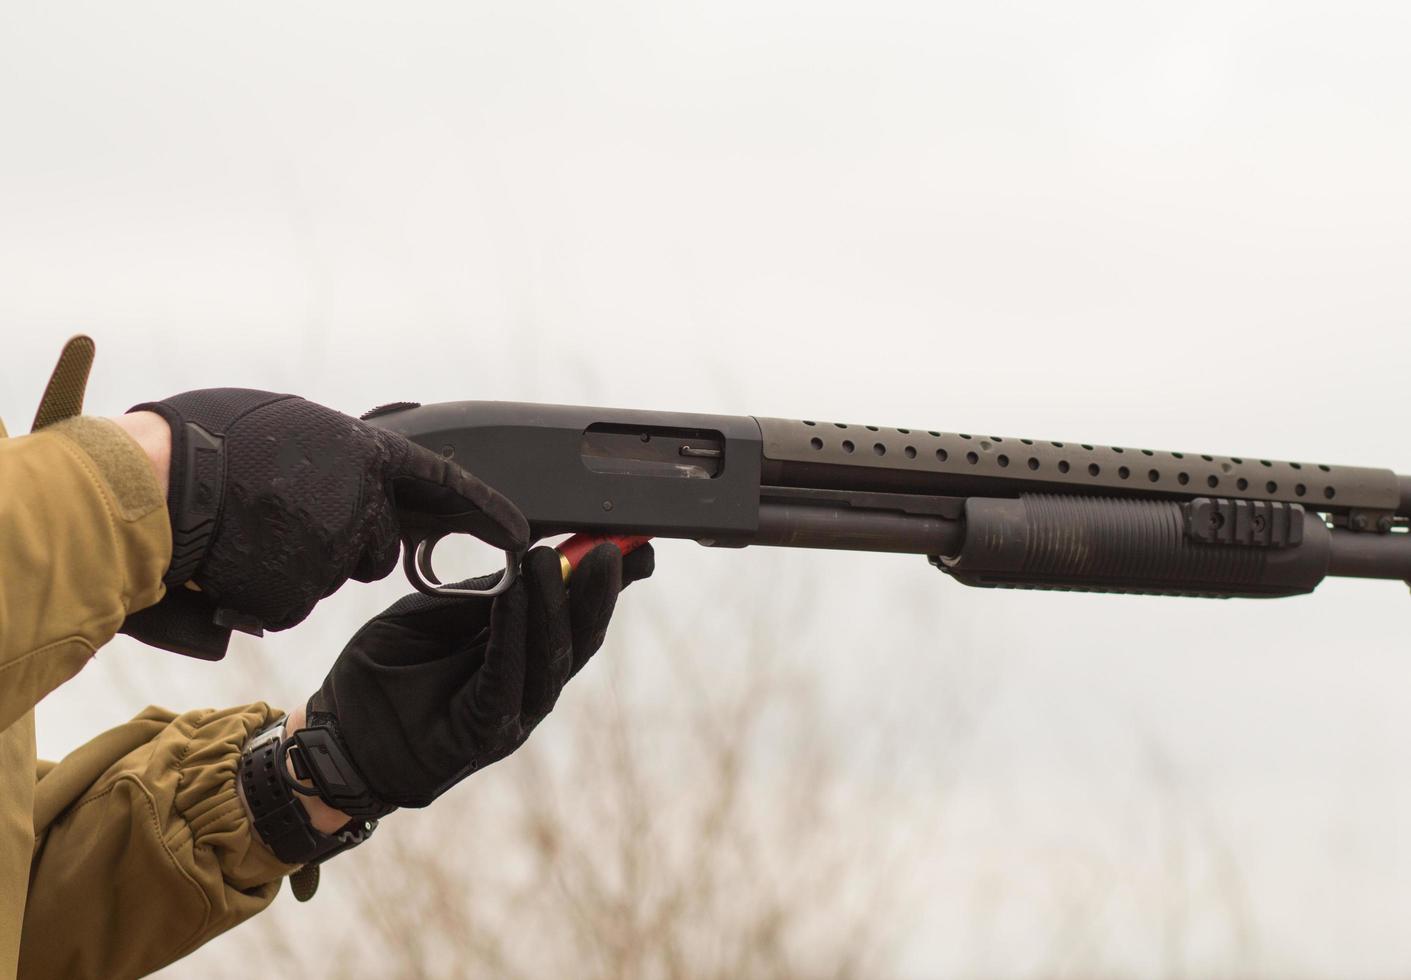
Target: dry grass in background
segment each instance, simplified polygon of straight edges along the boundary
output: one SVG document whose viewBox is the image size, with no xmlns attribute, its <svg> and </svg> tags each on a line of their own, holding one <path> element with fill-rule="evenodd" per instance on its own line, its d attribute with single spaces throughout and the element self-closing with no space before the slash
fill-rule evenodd
<svg viewBox="0 0 1411 980">
<path fill-rule="evenodd" d="M 881 677 L 860 701 L 873 706 L 862 718 L 839 707 L 795 625 L 817 617 L 807 577 L 776 587 L 766 605 L 737 583 L 729 627 L 707 632 L 647 589 L 633 589 L 604 654 L 570 686 L 558 709 L 518 754 L 471 778 L 431 808 L 391 816 L 372 843 L 328 865 L 317 899 L 302 907 L 283 893 L 269 912 L 169 969 L 168 975 L 247 976 L 251 970 L 345 977 L 579 977 L 600 980 L 704 978 L 1256 976 L 1263 963 L 1235 852 L 1156 737 L 1148 735 L 1136 811 L 1113 815 L 1112 849 L 1072 846 L 1002 855 L 970 853 L 970 836 L 953 825 L 970 749 L 996 686 L 993 676 L 967 662 L 964 621 L 957 621 L 958 650 L 940 658 L 925 648 L 857 652 L 858 657 L 941 664 L 924 679 L 931 718 L 888 704 Z M 1006 917 L 1026 904 L 1041 911 L 1033 933 L 1017 944 Z M 967 896 L 959 906 L 936 908 L 938 894 Z M 248 661 L 279 687 L 270 660 Z"/>
<path fill-rule="evenodd" d="M 689 587 L 672 575 L 629 591 L 602 654 L 566 691 L 559 708 L 516 755 L 473 776 L 432 807 L 391 816 L 371 843 L 329 864 L 317 899 L 301 906 L 284 892 L 269 911 L 164 971 L 162 976 L 244 977 L 252 971 L 337 977 L 686 978 L 1289 976 L 1247 890 L 1245 862 L 1260 855 L 1230 829 L 1196 777 L 1138 722 L 1126 736 L 1139 762 L 1130 773 L 1110 772 L 1086 828 L 1061 822 L 1062 836 L 1035 839 L 1027 818 L 1047 806 L 1040 771 L 994 772 L 982 740 L 1010 734 L 987 720 L 1006 694 L 1008 662 L 966 605 L 947 601 L 934 579 L 910 574 L 888 600 L 888 629 L 915 643 L 847 649 L 848 624 L 819 606 L 820 578 L 777 573 L 797 560 L 759 552 L 714 564 L 695 552 Z M 290 704 L 356 625 L 352 605 L 285 638 L 240 642 L 226 665 L 188 665 L 199 690 L 174 690 L 169 657 L 136 649 L 106 652 L 85 674 L 109 697 L 138 706 L 155 690 L 178 707 L 210 702 L 213 689 Z M 1084 793 L 1083 782 L 1060 770 L 1053 788 Z M 385 600 L 355 591 L 365 616 Z M 683 611 L 682 591 L 713 598 Z M 934 642 L 938 616 L 946 623 L 946 643 Z M 1043 761 L 1046 747 L 1031 745 L 1024 754 Z"/>
<path fill-rule="evenodd" d="M 893 974 L 916 907 L 908 865 L 927 844 L 938 814 L 909 811 L 882 758 L 873 763 L 865 797 L 845 779 L 848 752 L 891 753 L 890 719 L 868 718 L 856 733 L 829 716 L 815 677 L 804 668 L 780 625 L 789 616 L 760 617 L 728 631 L 746 640 L 727 653 L 691 642 L 650 606 L 645 613 L 659 641 L 630 659 L 611 649 L 570 687 L 555 713 L 516 756 L 476 776 L 430 809 L 391 817 L 372 844 L 328 867 L 318 902 L 339 909 L 310 936 L 289 920 L 290 897 L 241 930 L 240 946 L 276 970 L 421 978 L 470 976 L 610 978 L 871 977 Z M 647 658 L 666 668 L 651 686 L 633 680 L 631 663 Z M 246 976 L 250 962 L 209 958 L 215 976 Z M 720 669 L 722 660 L 749 663 L 749 669 Z"/>
</svg>

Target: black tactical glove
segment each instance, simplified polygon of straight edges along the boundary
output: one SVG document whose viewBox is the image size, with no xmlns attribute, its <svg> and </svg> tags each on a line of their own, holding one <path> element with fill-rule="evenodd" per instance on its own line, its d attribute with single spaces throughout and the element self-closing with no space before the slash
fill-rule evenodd
<svg viewBox="0 0 1411 980">
<path fill-rule="evenodd" d="M 189 392 L 132 409 L 159 412 L 170 425 L 173 439 L 168 505 L 173 527 L 173 560 L 165 579 L 170 588 L 167 600 L 129 619 L 124 631 L 164 647 L 163 616 L 184 615 L 197 600 L 181 586 L 190 580 L 200 587 L 201 605 L 228 615 L 222 625 L 281 630 L 297 624 L 350 577 L 364 582 L 379 579 L 394 569 L 401 539 L 411 529 L 432 526 L 470 533 L 501 549 L 520 550 L 527 544 L 528 524 L 512 503 L 462 469 L 402 437 L 295 396 L 243 389 L 209 389 Z"/>
<path fill-rule="evenodd" d="M 365 625 L 345 647 L 320 689 L 307 703 L 306 726 L 328 729 L 363 778 L 374 800 L 360 811 L 376 815 L 394 807 L 423 807 L 468 775 L 511 754 L 552 709 L 564 685 L 601 646 L 621 588 L 651 575 L 655 555 L 648 544 L 623 558 L 616 545 L 606 542 L 588 553 L 573 572 L 570 586 L 564 586 L 558 552 L 544 546 L 531 551 L 523 563 L 523 575 L 509 590 L 493 599 L 407 596 Z M 487 588 L 496 576 L 487 576 L 471 586 Z"/>
</svg>

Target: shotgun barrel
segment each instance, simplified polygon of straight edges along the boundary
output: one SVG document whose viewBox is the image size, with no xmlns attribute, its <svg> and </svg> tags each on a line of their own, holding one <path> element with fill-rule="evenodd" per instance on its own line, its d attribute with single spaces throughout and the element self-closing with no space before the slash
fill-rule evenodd
<svg viewBox="0 0 1411 980">
<path fill-rule="evenodd" d="M 1411 478 L 1383 469 L 831 422 L 483 401 L 423 405 L 401 403 L 368 413 L 370 423 L 398 432 L 464 466 L 513 500 L 526 516 L 536 539 L 567 532 L 683 538 L 718 547 L 759 545 L 918 554 L 966 585 L 1216 597 L 1273 597 L 1307 593 L 1327 575 L 1411 581 Z"/>
</svg>

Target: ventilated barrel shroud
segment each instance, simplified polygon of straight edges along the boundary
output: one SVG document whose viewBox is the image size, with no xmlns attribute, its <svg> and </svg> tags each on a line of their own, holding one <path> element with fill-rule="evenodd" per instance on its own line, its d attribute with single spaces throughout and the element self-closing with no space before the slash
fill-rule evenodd
<svg viewBox="0 0 1411 980">
<path fill-rule="evenodd" d="M 852 487 L 903 494 L 920 492 L 963 500 L 964 537 L 958 548 L 931 556 L 934 564 L 967 585 L 1219 597 L 1272 597 L 1308 593 L 1328 574 L 1411 579 L 1411 540 L 1403 531 L 1411 509 L 1411 480 L 1387 470 L 899 428 L 761 418 L 765 482 L 798 487 L 842 478 Z"/>
<path fill-rule="evenodd" d="M 925 554 L 955 579 L 970 585 L 1210 596 L 1270 597 L 1308 592 L 1326 575 L 1411 580 L 1411 480 L 1387 470 L 825 422 L 497 402 L 388 406 L 368 418 L 465 465 L 520 505 L 537 537 L 573 531 L 693 539 L 712 546 L 758 545 Z"/>
</svg>

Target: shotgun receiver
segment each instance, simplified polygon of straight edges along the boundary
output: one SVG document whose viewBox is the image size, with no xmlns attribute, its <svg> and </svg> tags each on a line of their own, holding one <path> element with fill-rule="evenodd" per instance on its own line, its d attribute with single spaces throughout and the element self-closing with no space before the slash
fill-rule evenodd
<svg viewBox="0 0 1411 980">
<path fill-rule="evenodd" d="M 965 585 L 1209 597 L 1280 597 L 1311 592 L 1326 575 L 1411 581 L 1411 479 L 1388 470 L 803 420 L 653 412 L 504 402 L 469 401 L 424 405 L 395 402 L 363 417 L 458 462 L 517 503 L 536 539 L 567 532 L 683 538 L 718 547 L 760 545 L 919 554 Z M 424 592 L 444 591 L 431 567 L 431 550 L 442 535 L 432 530 L 407 542 L 407 575 Z M 504 583 L 512 576 L 519 556 L 510 555 Z"/>
</svg>

